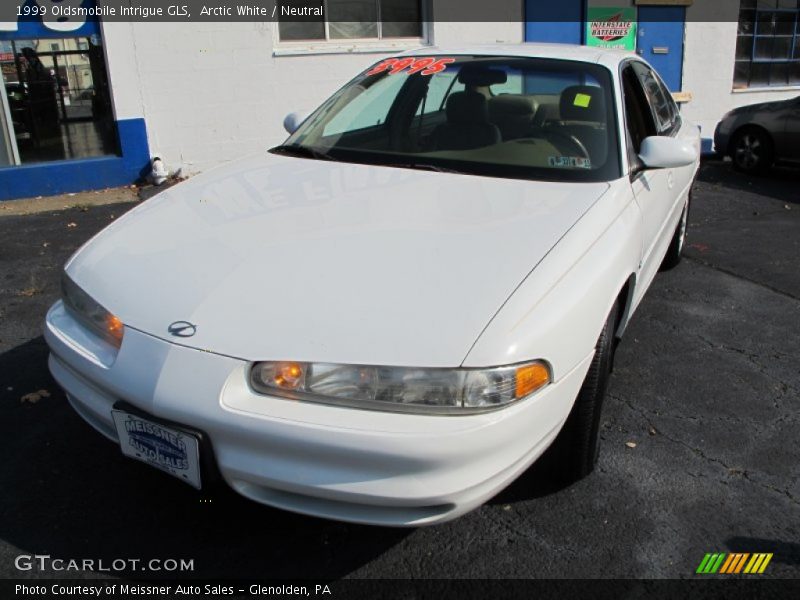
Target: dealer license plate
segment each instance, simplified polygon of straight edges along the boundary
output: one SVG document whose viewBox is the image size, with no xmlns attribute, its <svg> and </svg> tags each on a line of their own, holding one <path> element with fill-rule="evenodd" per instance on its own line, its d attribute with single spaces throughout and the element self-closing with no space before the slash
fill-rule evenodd
<svg viewBox="0 0 800 600">
<path fill-rule="evenodd" d="M 124 455 L 140 461 L 166 472 L 196 488 L 201 490 L 201 483 L 198 439 L 190 434 L 162 425 L 141 417 L 119 410 L 111 410 L 120 442 L 121 449 Z"/>
</svg>

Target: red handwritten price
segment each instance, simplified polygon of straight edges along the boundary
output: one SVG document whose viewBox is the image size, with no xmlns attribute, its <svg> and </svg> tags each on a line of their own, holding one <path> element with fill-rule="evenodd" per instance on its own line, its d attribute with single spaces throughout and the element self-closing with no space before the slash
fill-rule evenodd
<svg viewBox="0 0 800 600">
<path fill-rule="evenodd" d="M 365 73 L 368 76 L 373 75 L 388 71 L 390 75 L 399 73 L 406 70 L 408 74 L 418 74 L 426 76 L 444 71 L 449 64 L 453 63 L 457 59 L 448 57 L 444 58 L 426 57 L 407 57 L 405 58 L 392 58 L 384 60 Z"/>
</svg>

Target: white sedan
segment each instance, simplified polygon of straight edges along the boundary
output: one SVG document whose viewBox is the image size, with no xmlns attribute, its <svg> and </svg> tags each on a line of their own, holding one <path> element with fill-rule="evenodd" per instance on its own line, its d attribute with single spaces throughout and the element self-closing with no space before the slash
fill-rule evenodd
<svg viewBox="0 0 800 600">
<path fill-rule="evenodd" d="M 637 55 L 599 49 L 554 45 L 497 45 L 460 49 L 427 48 L 384 60 L 367 68 L 307 117 L 290 114 L 284 123 L 291 136 L 281 145 L 198 176 L 137 207 L 91 240 L 68 261 L 63 274 L 63 295 L 45 319 L 51 370 L 77 413 L 129 455 L 199 488 L 220 475 L 238 493 L 264 504 L 317 516 L 364 523 L 411 526 L 447 521 L 481 505 L 523 472 L 549 447 L 556 475 L 575 479 L 591 472 L 598 457 L 598 422 L 616 343 L 659 268 L 677 264 L 683 247 L 691 185 L 698 166 L 699 131 L 683 119 L 659 76 Z"/>
</svg>

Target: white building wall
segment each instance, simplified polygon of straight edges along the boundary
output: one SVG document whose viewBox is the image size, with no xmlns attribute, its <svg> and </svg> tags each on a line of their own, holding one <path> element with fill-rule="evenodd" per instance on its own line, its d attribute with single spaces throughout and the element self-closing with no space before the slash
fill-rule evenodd
<svg viewBox="0 0 800 600">
<path fill-rule="evenodd" d="M 800 88 L 759 88 L 733 91 L 733 77 L 737 36 L 739 0 L 714 0 L 713 5 L 713 18 L 721 20 L 709 22 L 711 5 L 696 2 L 687 10 L 682 89 L 692 93 L 692 101 L 683 105 L 682 112 L 686 117 L 700 125 L 703 138 L 713 138 L 714 129 L 722 116 L 735 107 L 762 102 L 787 99 L 800 95 Z"/>
<path fill-rule="evenodd" d="M 145 116 L 151 153 L 163 157 L 170 167 L 191 175 L 246 154 L 266 149 L 283 141 L 287 137 L 281 123 L 288 112 L 311 110 L 365 67 L 390 53 L 384 52 L 350 52 L 321 54 L 276 52 L 277 27 L 272 23 L 108 23 L 104 28 L 109 69 L 117 117 Z M 438 44 L 460 44 L 503 41 L 515 43 L 523 40 L 523 23 L 513 22 L 489 23 L 439 23 L 430 25 L 428 40 Z"/>
<path fill-rule="evenodd" d="M 106 64 L 113 101 L 114 114 L 117 120 L 144 117 L 144 111 L 140 87 L 132 23 L 112 22 L 103 22 L 101 26 L 106 58 Z"/>
</svg>

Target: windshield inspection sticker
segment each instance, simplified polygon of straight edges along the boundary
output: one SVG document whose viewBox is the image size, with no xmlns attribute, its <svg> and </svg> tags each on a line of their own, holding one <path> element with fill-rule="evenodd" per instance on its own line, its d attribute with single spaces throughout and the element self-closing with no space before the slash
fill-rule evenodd
<svg viewBox="0 0 800 600">
<path fill-rule="evenodd" d="M 391 58 L 383 61 L 365 73 L 368 76 L 384 72 L 388 70 L 388 74 L 391 75 L 407 70 L 407 74 L 412 75 L 418 73 L 424 76 L 430 75 L 444 71 L 449 64 L 453 63 L 457 59 L 448 57 L 443 58 L 427 57 L 408 57 L 404 58 Z"/>
<path fill-rule="evenodd" d="M 591 96 L 587 94 L 577 93 L 575 97 L 573 102 L 574 106 L 585 108 L 589 108 L 591 101 Z"/>
<path fill-rule="evenodd" d="M 576 168 L 591 169 L 591 163 L 590 158 L 561 156 L 550 156 L 548 162 L 551 167 L 566 168 Z"/>
</svg>

